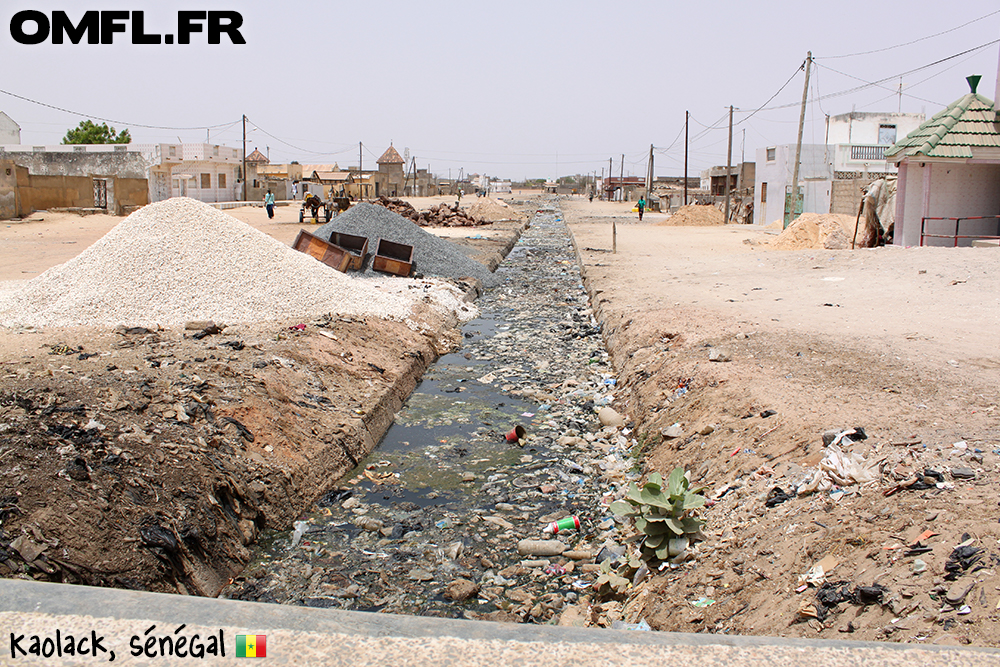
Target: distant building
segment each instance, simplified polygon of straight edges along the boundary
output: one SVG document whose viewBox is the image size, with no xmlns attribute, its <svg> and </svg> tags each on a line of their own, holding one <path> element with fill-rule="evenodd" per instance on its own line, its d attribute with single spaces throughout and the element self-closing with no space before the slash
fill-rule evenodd
<svg viewBox="0 0 1000 667">
<path fill-rule="evenodd" d="M 404 160 L 392 145 L 376 161 L 379 170 L 373 174 L 375 183 L 374 196 L 386 196 L 395 197 L 403 194 L 405 183 Z"/>
<path fill-rule="evenodd" d="M 726 192 L 726 165 L 715 166 L 701 172 L 700 189 L 708 192 L 714 196 L 724 196 Z M 732 192 L 754 184 L 756 166 L 754 162 L 745 162 L 741 165 L 732 165 L 729 169 L 729 187 Z"/>
<path fill-rule="evenodd" d="M 0 110 L 0 145 L 7 145 L 20 144 L 20 128 L 18 124 L 5 113 Z"/>
</svg>

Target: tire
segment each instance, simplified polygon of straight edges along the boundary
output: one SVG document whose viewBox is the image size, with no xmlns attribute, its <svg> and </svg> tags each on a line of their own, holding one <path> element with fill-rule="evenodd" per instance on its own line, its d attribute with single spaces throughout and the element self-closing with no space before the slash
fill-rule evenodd
<svg viewBox="0 0 1000 667">
<path fill-rule="evenodd" d="M 299 218 L 299 222 L 301 225 L 304 221 L 304 210 L 300 209 Z"/>
</svg>

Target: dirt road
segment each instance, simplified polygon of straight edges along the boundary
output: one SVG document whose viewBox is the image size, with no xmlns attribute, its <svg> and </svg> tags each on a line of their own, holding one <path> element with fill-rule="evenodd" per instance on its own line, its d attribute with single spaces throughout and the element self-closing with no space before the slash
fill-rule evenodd
<svg viewBox="0 0 1000 667">
<path fill-rule="evenodd" d="M 772 251 L 755 244 L 766 232 L 745 226 L 678 227 L 641 224 L 616 204 L 593 207 L 583 198 L 560 201 L 573 230 L 591 295 L 622 382 L 618 402 L 637 424 L 648 471 L 684 466 L 719 502 L 705 513 L 712 533 L 695 565 L 668 572 L 633 590 L 625 609 L 659 629 L 812 636 L 911 641 L 996 645 L 997 582 L 993 573 L 998 531 L 995 493 L 1000 435 L 996 418 L 998 352 L 994 334 L 1000 315 L 995 253 L 988 249 L 909 249 Z M 850 447 L 879 473 L 874 483 L 803 496 L 770 508 L 763 503 L 776 485 L 792 491 L 825 455 L 821 436 L 825 429 L 863 426 L 869 438 Z M 840 562 L 828 579 L 850 586 L 885 584 L 884 604 L 817 606 L 814 588 L 799 589 L 798 577 L 828 553 Z M 955 546 L 969 539 L 981 552 L 983 568 L 946 581 L 944 567 Z M 923 572 L 905 548 L 926 530 L 932 531 Z M 930 468 L 943 476 L 930 490 L 895 489 Z M 617 254 L 611 254 L 611 216 L 617 216 Z M 661 429 L 678 423 L 682 437 L 663 439 Z M 713 600 L 705 608 L 691 606 L 699 598 Z M 960 598 L 955 606 L 942 602 L 950 593 Z M 709 361 L 713 347 L 724 361 Z M 971 583 L 973 592 L 954 590 Z"/>
</svg>

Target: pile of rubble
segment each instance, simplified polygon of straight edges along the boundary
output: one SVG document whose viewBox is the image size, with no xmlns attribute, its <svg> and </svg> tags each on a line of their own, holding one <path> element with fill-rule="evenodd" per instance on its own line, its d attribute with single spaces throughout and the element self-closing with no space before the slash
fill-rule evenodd
<svg viewBox="0 0 1000 667">
<path fill-rule="evenodd" d="M 400 199 L 383 197 L 378 198 L 376 203 L 412 221 L 421 226 L 437 226 L 460 227 L 482 226 L 490 223 L 463 210 L 456 205 L 450 206 L 444 203 L 431 207 L 426 211 L 418 211 L 410 204 Z"/>
</svg>

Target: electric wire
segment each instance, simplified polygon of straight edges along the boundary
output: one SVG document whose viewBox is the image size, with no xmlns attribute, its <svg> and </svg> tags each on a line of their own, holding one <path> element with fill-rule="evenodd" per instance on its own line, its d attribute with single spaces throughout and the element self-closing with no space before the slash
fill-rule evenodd
<svg viewBox="0 0 1000 667">
<path fill-rule="evenodd" d="M 121 126 L 136 127 L 148 129 L 154 129 L 178 131 L 184 131 L 221 128 L 234 124 L 232 123 L 223 123 L 215 125 L 202 125 L 191 127 L 181 127 L 161 126 L 127 122 L 83 113 L 43 102 L 26 97 L 6 90 L 0 89 L 0 93 L 37 105 L 73 115 L 109 123 L 114 123 Z"/>
<path fill-rule="evenodd" d="M 848 58 L 858 56 L 876 54 L 914 44 L 952 32 L 1000 13 L 1000 10 L 996 10 L 985 15 L 953 28 L 931 35 L 893 46 L 862 52 L 832 56 L 822 56 L 823 60 Z"/>
</svg>

